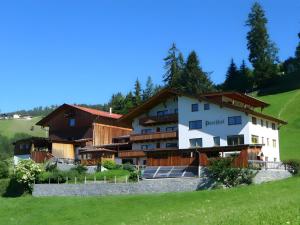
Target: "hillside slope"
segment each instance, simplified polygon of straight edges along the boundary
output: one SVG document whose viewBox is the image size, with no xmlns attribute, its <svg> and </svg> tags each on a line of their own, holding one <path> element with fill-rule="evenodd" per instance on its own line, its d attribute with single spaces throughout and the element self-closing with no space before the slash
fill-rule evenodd
<svg viewBox="0 0 300 225">
<path fill-rule="evenodd" d="M 288 125 L 282 126 L 280 129 L 280 140 L 281 156 L 281 160 L 294 158 L 296 159 L 300 159 L 300 89 L 281 93 L 257 97 L 266 102 L 271 104 L 271 106 L 264 109 L 264 113 L 269 114 L 284 120 L 288 122 Z"/>
<path fill-rule="evenodd" d="M 11 138 L 17 133 L 22 133 L 27 134 L 32 136 L 36 136 L 45 137 L 46 135 L 46 131 L 39 126 L 34 125 L 42 118 L 40 117 L 35 117 L 31 120 L 22 120 L 16 119 L 4 120 L 0 120 L 0 135 L 7 136 L 5 137 Z M 33 125 L 33 130 L 32 128 Z"/>
</svg>

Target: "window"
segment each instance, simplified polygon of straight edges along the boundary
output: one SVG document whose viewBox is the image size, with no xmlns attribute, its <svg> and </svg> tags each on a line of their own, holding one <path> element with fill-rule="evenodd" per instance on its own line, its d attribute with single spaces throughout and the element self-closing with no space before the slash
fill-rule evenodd
<svg viewBox="0 0 300 225">
<path fill-rule="evenodd" d="M 257 124 L 257 120 L 256 117 L 252 117 L 252 122 L 255 126 Z"/>
<path fill-rule="evenodd" d="M 156 132 L 160 132 L 161 131 L 160 127 L 157 127 L 156 130 Z"/>
<path fill-rule="evenodd" d="M 164 110 L 162 111 L 158 111 L 157 114 L 158 117 L 163 116 L 168 114 L 168 110 Z"/>
<path fill-rule="evenodd" d="M 269 126 L 269 122 L 267 120 L 266 122 L 266 128 L 270 127 Z"/>
<path fill-rule="evenodd" d="M 160 148 L 161 146 L 160 142 L 157 142 L 156 144 L 156 148 Z"/>
<path fill-rule="evenodd" d="M 272 129 L 275 130 L 276 128 L 275 123 L 272 123 Z"/>
<path fill-rule="evenodd" d="M 210 104 L 206 103 L 204 105 L 204 110 L 209 110 L 210 108 Z"/>
<path fill-rule="evenodd" d="M 142 129 L 141 132 L 143 134 L 147 134 L 152 133 L 152 129 L 148 128 L 149 129 Z"/>
<path fill-rule="evenodd" d="M 177 143 L 166 143 L 166 148 L 174 148 L 178 147 Z"/>
<path fill-rule="evenodd" d="M 269 138 L 267 138 L 267 146 L 269 146 L 270 145 L 269 140 Z"/>
<path fill-rule="evenodd" d="M 244 144 L 244 135 L 230 135 L 232 136 L 227 136 L 227 144 L 231 146 L 234 145 L 240 145 Z"/>
<path fill-rule="evenodd" d="M 166 131 L 168 132 L 175 131 L 178 129 L 174 126 L 172 127 L 166 127 Z"/>
<path fill-rule="evenodd" d="M 199 105 L 197 104 L 192 104 L 191 107 L 191 111 L 194 112 L 198 111 L 199 109 Z"/>
<path fill-rule="evenodd" d="M 69 125 L 70 127 L 74 127 L 76 123 L 75 119 L 73 118 L 69 118 Z"/>
<path fill-rule="evenodd" d="M 259 142 L 258 138 L 259 140 L 259 137 L 255 135 L 252 135 L 251 138 L 252 143 L 254 144 L 258 144 Z"/>
<path fill-rule="evenodd" d="M 149 147 L 149 145 L 141 145 L 141 149 L 143 150 L 147 150 Z"/>
<path fill-rule="evenodd" d="M 273 148 L 277 148 L 276 147 L 277 143 L 276 145 L 276 140 L 274 139 L 272 140 L 273 146 Z"/>
<path fill-rule="evenodd" d="M 261 126 L 263 127 L 264 126 L 264 122 L 261 118 Z"/>
<path fill-rule="evenodd" d="M 177 107 L 174 111 L 175 114 L 178 114 L 178 109 Z"/>
<path fill-rule="evenodd" d="M 201 129 L 202 127 L 202 120 L 197 120 L 195 121 L 190 121 L 189 124 L 189 128 L 190 130 L 197 129 Z"/>
<path fill-rule="evenodd" d="M 237 125 L 242 123 L 242 121 L 241 116 L 234 116 L 232 117 L 228 117 L 228 125 Z"/>
<path fill-rule="evenodd" d="M 261 137 L 261 144 L 264 144 L 264 137 Z"/>
<path fill-rule="evenodd" d="M 190 139 L 190 147 L 202 147 L 202 138 L 193 138 L 195 139 Z"/>
<path fill-rule="evenodd" d="M 213 137 L 214 145 L 215 146 L 220 146 L 220 138 L 218 135 L 217 137 Z"/>
</svg>

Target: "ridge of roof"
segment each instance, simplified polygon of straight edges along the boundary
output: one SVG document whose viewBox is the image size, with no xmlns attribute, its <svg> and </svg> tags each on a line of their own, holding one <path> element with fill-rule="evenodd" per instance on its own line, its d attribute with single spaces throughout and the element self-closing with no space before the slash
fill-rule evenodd
<svg viewBox="0 0 300 225">
<path fill-rule="evenodd" d="M 124 115 L 113 113 L 112 113 L 105 111 L 95 109 L 81 106 L 77 105 L 72 105 L 66 104 L 72 107 L 76 108 L 89 113 L 94 115 L 106 117 L 117 119 L 121 118 Z"/>
</svg>

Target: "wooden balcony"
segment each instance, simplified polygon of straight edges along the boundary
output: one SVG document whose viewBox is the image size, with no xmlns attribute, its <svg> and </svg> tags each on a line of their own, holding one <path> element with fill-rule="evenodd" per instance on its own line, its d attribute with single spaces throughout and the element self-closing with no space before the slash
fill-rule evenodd
<svg viewBox="0 0 300 225">
<path fill-rule="evenodd" d="M 150 116 L 144 117 L 139 120 L 139 124 L 143 126 L 150 126 L 159 124 L 170 123 L 177 123 L 178 121 L 178 114 L 166 114 L 168 115 L 158 116 Z"/>
<path fill-rule="evenodd" d="M 128 150 L 124 151 L 119 151 L 118 153 L 118 157 L 123 158 L 129 158 L 144 157 L 146 156 L 145 152 L 142 150 Z"/>
<path fill-rule="evenodd" d="M 130 135 L 130 141 L 133 142 L 140 142 L 151 141 L 162 140 L 173 139 L 177 139 L 178 137 L 178 132 L 176 131 L 172 131 L 170 132 L 160 132 L 145 134 L 134 134 Z"/>
</svg>

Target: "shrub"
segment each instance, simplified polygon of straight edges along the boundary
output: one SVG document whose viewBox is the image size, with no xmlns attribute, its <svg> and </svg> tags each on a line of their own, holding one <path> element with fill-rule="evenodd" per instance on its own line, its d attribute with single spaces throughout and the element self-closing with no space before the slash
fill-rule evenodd
<svg viewBox="0 0 300 225">
<path fill-rule="evenodd" d="M 79 165 L 74 166 L 76 167 L 71 168 L 71 171 L 75 171 L 79 173 L 77 174 L 85 174 L 87 170 L 87 167 L 83 165 L 79 164 Z"/>
<path fill-rule="evenodd" d="M 9 168 L 8 163 L 4 161 L 0 161 L 0 179 L 7 178 L 8 178 L 9 174 Z"/>
<path fill-rule="evenodd" d="M 284 163 L 283 164 L 287 167 L 288 171 L 294 175 L 298 174 L 300 170 L 300 160 L 286 160 L 282 162 Z"/>
<path fill-rule="evenodd" d="M 115 161 L 111 160 L 105 160 L 104 162 L 103 160 L 102 166 L 107 169 L 110 170 L 117 169 L 117 165 Z"/>
<path fill-rule="evenodd" d="M 45 169 L 45 171 L 53 171 L 57 169 L 57 163 L 54 163 L 50 161 L 46 162 L 44 167 Z"/>
<path fill-rule="evenodd" d="M 137 182 L 141 176 L 139 171 L 132 171 L 131 173 L 130 171 L 129 180 L 133 182 Z"/>
<path fill-rule="evenodd" d="M 21 160 L 16 167 L 15 174 L 16 181 L 24 185 L 25 189 L 29 191 L 32 191 L 32 185 L 38 176 L 42 171 L 41 167 L 33 161 L 31 160 Z"/>
<path fill-rule="evenodd" d="M 136 170 L 135 166 L 131 165 L 133 164 L 125 163 L 127 164 L 123 164 L 123 169 L 126 170 L 130 172 L 134 172 Z"/>
<path fill-rule="evenodd" d="M 253 173 L 249 169 L 233 168 L 231 167 L 232 159 L 228 158 L 219 158 L 221 159 L 217 159 L 210 161 L 210 164 L 208 168 L 208 176 L 216 181 L 221 183 L 227 187 L 233 187 L 242 184 L 250 184 L 252 183 Z"/>
</svg>

